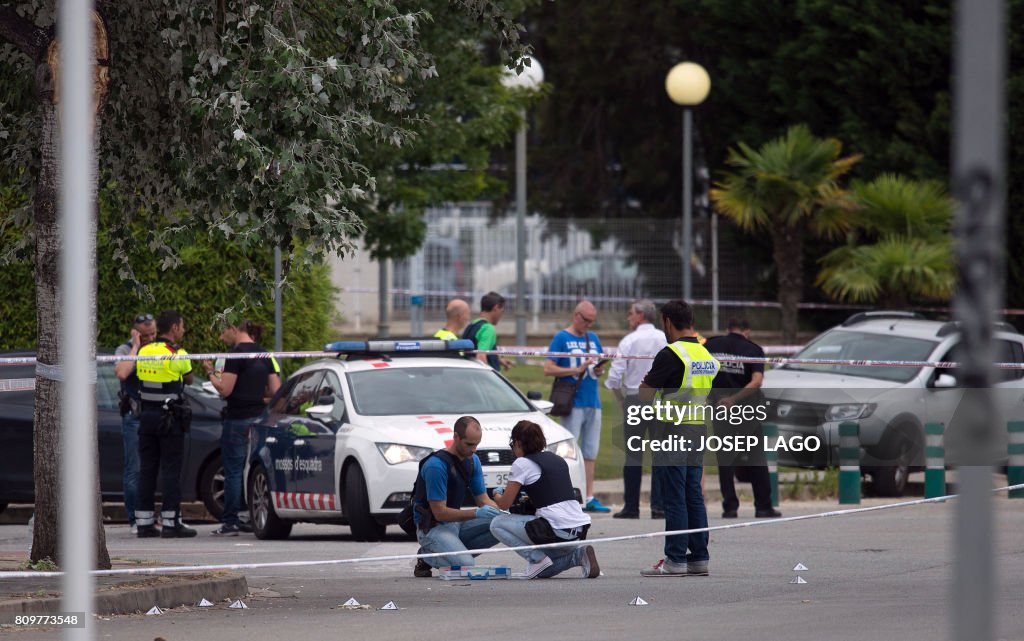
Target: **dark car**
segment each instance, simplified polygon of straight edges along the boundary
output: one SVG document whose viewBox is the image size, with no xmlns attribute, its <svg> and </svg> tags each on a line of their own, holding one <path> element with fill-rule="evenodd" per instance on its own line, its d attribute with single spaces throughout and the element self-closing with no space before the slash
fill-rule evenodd
<svg viewBox="0 0 1024 641">
<path fill-rule="evenodd" d="M 33 458 L 33 430 L 34 392 L 31 388 L 34 378 L 34 365 L 0 366 L 0 512 L 10 503 L 34 503 Z M 221 464 L 219 440 L 221 431 L 220 412 L 223 401 L 195 384 L 185 389 L 193 410 L 192 427 L 185 440 L 185 456 L 181 481 L 183 501 L 202 500 L 210 514 L 218 519 L 223 509 L 223 473 Z M 119 383 L 112 364 L 104 363 L 97 367 L 97 412 L 99 447 L 100 487 L 104 501 L 123 501 L 123 443 L 118 398 Z M 3 356 L 34 356 L 32 352 L 4 353 Z M 13 387 L 16 391 L 1 391 Z"/>
</svg>

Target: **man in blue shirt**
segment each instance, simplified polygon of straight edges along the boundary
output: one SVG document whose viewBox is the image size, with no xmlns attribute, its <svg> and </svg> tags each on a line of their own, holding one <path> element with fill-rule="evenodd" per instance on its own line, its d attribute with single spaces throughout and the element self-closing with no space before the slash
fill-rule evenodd
<svg viewBox="0 0 1024 641">
<path fill-rule="evenodd" d="M 454 552 L 450 555 L 418 560 L 413 574 L 417 577 L 430 577 L 432 567 L 475 565 L 474 557 L 466 550 L 490 547 L 497 544 L 497 539 L 490 533 L 490 521 L 501 513 L 487 493 L 480 461 L 475 452 L 482 438 L 482 430 L 478 420 L 470 416 L 463 416 L 456 421 L 452 443 L 446 448 L 435 452 L 422 462 L 414 490 L 414 503 L 413 518 L 420 547 L 419 553 Z M 476 505 L 476 509 L 461 509 L 467 503 Z"/>
<path fill-rule="evenodd" d="M 583 511 L 604 513 L 611 511 L 593 496 L 593 487 L 595 463 L 599 448 L 601 425 L 601 404 L 598 391 L 598 378 L 603 374 L 603 362 L 596 361 L 596 356 L 604 352 L 597 335 L 589 330 L 597 318 L 596 308 L 591 302 L 583 300 L 577 305 L 570 325 L 556 334 L 549 345 L 549 352 L 580 354 L 578 357 L 548 357 L 544 362 L 544 375 L 561 378 L 577 383 L 572 412 L 563 419 L 563 426 L 575 436 L 582 452 L 585 465 L 587 495 Z"/>
</svg>

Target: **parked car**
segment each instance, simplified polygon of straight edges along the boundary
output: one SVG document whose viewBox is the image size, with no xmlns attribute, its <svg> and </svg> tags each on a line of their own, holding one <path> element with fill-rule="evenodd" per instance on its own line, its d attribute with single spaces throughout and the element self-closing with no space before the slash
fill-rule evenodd
<svg viewBox="0 0 1024 641">
<path fill-rule="evenodd" d="M 554 269 L 543 276 L 541 284 L 543 294 L 547 296 L 568 296 L 574 299 L 609 297 L 629 299 L 641 298 L 644 294 L 644 283 L 637 264 L 617 255 L 607 254 L 590 254 L 581 256 L 562 266 Z M 557 302 L 545 298 L 541 308 L 546 311 L 560 308 Z"/>
<path fill-rule="evenodd" d="M 261 539 L 287 538 L 295 521 L 346 524 L 358 540 L 380 540 L 410 499 L 420 460 L 451 442 L 453 424 L 461 415 L 472 415 L 482 423 L 483 437 L 477 452 L 489 491 L 506 483 L 513 457 L 509 444 L 512 427 L 523 418 L 542 425 L 550 450 L 566 459 L 577 499 L 581 500 L 585 477 L 582 457 L 570 432 L 544 414 L 552 407 L 548 401 L 531 401 L 499 373 L 476 360 L 463 358 L 460 351 L 473 348 L 470 341 L 426 341 L 380 341 L 328 344 L 328 351 L 339 351 L 341 357 L 314 362 L 292 374 L 250 435 L 252 447 L 246 473 L 246 488 L 254 532 Z"/>
<path fill-rule="evenodd" d="M 763 390 L 769 405 L 769 420 L 778 425 L 780 437 L 817 435 L 824 447 L 814 452 L 779 451 L 779 465 L 821 468 L 838 465 L 838 425 L 845 420 L 859 422 L 862 472 L 870 476 L 876 493 L 885 496 L 903 496 L 909 474 L 924 466 L 924 423 L 944 423 L 946 464 L 963 462 L 965 433 L 957 427 L 963 423 L 963 394 L 956 370 L 931 367 L 903 367 L 787 364 L 766 372 Z M 793 358 L 800 359 L 958 362 L 961 333 L 958 323 L 926 320 L 911 312 L 862 312 L 818 336 Z M 992 427 L 996 437 L 985 459 L 992 465 L 1007 460 L 1006 421 L 1024 418 L 1024 370 L 999 369 L 991 392 L 998 423 Z M 994 334 L 996 362 L 1024 363 L 1024 337 L 1008 324 L 999 323 Z"/>
<path fill-rule="evenodd" d="M 185 454 L 181 480 L 183 501 L 201 500 L 212 515 L 218 519 L 223 509 L 223 473 L 221 464 L 219 440 L 221 431 L 220 412 L 223 403 L 216 394 L 210 394 L 197 383 L 185 389 L 193 410 L 192 427 L 185 440 Z M 34 390 L 27 389 L 18 391 L 0 391 L 0 511 L 10 503 L 34 503 L 33 454 Z M 104 501 L 123 501 L 123 443 L 118 400 L 119 383 L 112 364 L 100 364 L 97 373 L 97 419 L 98 427 L 100 488 Z M 0 379 L 34 381 L 34 365 L 0 367 Z M 33 352 L 4 353 L 4 356 L 33 356 Z"/>
</svg>

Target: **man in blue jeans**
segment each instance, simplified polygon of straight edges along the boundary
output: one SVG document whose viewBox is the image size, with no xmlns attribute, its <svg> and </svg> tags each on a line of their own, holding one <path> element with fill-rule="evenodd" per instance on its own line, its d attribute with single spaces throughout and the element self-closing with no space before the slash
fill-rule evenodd
<svg viewBox="0 0 1024 641">
<path fill-rule="evenodd" d="M 251 425 L 263 412 L 269 400 L 281 386 L 280 369 L 274 357 L 230 358 L 226 360 L 223 372 L 216 371 L 210 363 L 203 363 L 212 384 L 226 401 L 221 439 L 221 456 L 224 473 L 224 508 L 221 527 L 211 534 L 218 536 L 236 536 L 241 532 L 252 532 L 243 503 L 242 476 L 248 449 L 248 433 Z M 220 339 L 232 347 L 230 354 L 267 353 L 258 343 L 263 328 L 249 320 L 236 324 L 226 323 Z"/>
<path fill-rule="evenodd" d="M 661 441 L 670 436 L 678 446 L 678 451 L 657 451 L 653 464 L 662 467 L 662 495 L 667 531 L 708 528 L 708 518 L 701 488 L 703 453 L 699 448 L 706 433 L 707 399 L 720 364 L 700 343 L 693 326 L 693 310 L 684 300 L 671 300 L 661 309 L 661 323 L 669 344 L 657 354 L 639 389 L 639 400 L 649 403 L 655 400 L 656 422 L 655 429 L 663 433 L 651 437 Z M 641 575 L 651 577 L 682 576 L 707 576 L 709 572 L 708 533 L 704 531 L 683 535 L 666 536 L 664 546 L 664 557 L 651 568 L 641 571 Z"/>
<path fill-rule="evenodd" d="M 121 383 L 119 395 L 124 451 L 123 482 L 124 506 L 131 534 L 136 534 L 135 509 L 138 488 L 139 470 L 139 417 L 141 412 L 140 403 L 140 384 L 136 372 L 136 360 L 126 360 L 115 363 L 115 374 Z M 156 324 L 153 314 L 143 313 L 135 317 L 129 341 L 115 348 L 115 356 L 136 356 L 140 348 L 152 342 L 156 336 Z"/>
<path fill-rule="evenodd" d="M 480 461 L 475 452 L 482 438 L 482 430 L 478 420 L 470 416 L 463 416 L 457 420 L 453 428 L 453 439 L 447 448 L 435 452 L 422 461 L 414 490 L 414 503 L 413 518 L 420 547 L 419 553 L 453 553 L 443 556 L 417 560 L 413 576 L 424 578 L 430 577 L 432 568 L 448 566 L 473 566 L 475 559 L 467 550 L 492 547 L 498 543 L 490 530 L 491 520 L 501 513 L 487 493 Z M 468 499 L 478 507 L 474 509 L 461 509 Z"/>
</svg>

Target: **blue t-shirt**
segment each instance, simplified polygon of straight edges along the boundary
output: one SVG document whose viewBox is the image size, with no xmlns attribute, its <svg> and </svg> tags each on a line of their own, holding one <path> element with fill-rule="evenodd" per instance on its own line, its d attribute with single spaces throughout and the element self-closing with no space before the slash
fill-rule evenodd
<svg viewBox="0 0 1024 641">
<path fill-rule="evenodd" d="M 601 404 L 598 392 L 598 381 L 593 372 L 593 365 L 591 365 L 581 381 L 574 398 L 574 407 L 587 407 L 600 408 Z M 587 338 L 577 336 L 566 330 L 561 330 L 553 337 L 548 350 L 554 352 L 562 352 L 583 354 L 587 353 Z M 548 357 L 561 367 L 578 367 L 581 363 L 581 358 L 565 357 Z M 604 352 L 597 335 L 592 332 L 587 332 L 590 344 L 589 354 L 600 354 Z M 566 380 L 575 381 L 577 376 L 561 377 Z"/>
<path fill-rule="evenodd" d="M 429 507 L 429 501 L 447 501 L 448 493 L 449 464 L 439 456 L 432 456 L 424 464 L 422 468 L 422 474 L 425 485 L 426 498 Z M 469 478 L 469 486 L 470 492 L 474 497 L 486 492 L 486 488 L 481 465 L 479 458 L 474 454 L 472 458 L 473 464 L 473 471 Z M 414 511 L 414 522 L 418 525 L 420 520 L 418 511 Z M 453 474 L 460 474 L 456 469 Z M 465 465 L 464 460 L 460 464 Z"/>
</svg>

